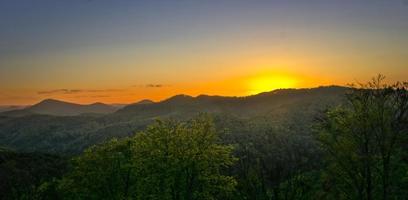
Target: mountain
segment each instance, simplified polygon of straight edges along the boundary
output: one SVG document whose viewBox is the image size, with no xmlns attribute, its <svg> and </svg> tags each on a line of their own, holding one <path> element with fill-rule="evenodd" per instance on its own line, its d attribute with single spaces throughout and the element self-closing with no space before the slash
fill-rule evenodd
<svg viewBox="0 0 408 200">
<path fill-rule="evenodd" d="M 6 106 L 0 106 L 0 113 L 3 112 L 5 112 L 13 110 L 17 110 L 22 109 L 28 106 L 13 105 L 7 106 L 9 105 L 4 105 Z"/>
<path fill-rule="evenodd" d="M 227 97 L 202 95 L 195 97 L 184 95 L 178 95 L 156 103 L 138 103 L 129 105 L 113 113 L 104 115 L 73 115 L 78 113 L 71 112 L 71 116 L 31 115 L 25 115 L 21 117 L 0 116 L 0 145 L 19 151 L 31 152 L 36 151 L 52 153 L 78 153 L 89 146 L 106 141 L 112 138 L 118 138 L 130 136 L 143 129 L 157 119 L 168 119 L 187 120 L 203 112 L 213 115 L 216 125 L 228 132 L 235 133 L 245 129 L 251 131 L 264 131 L 271 127 L 283 127 L 288 126 L 305 134 L 310 131 L 310 127 L 319 113 L 330 107 L 343 103 L 344 95 L 349 88 L 332 86 L 307 89 L 282 89 L 245 97 Z M 50 105 L 67 105 L 63 102 L 56 102 L 52 99 L 27 109 L 31 112 L 39 112 L 56 113 L 55 107 Z M 59 113 L 66 113 L 68 109 L 58 109 Z M 72 108 L 70 104 L 64 108 Z"/>
<path fill-rule="evenodd" d="M 114 107 L 118 109 L 120 109 L 128 105 L 129 104 L 123 104 L 117 103 L 115 104 L 109 104 L 109 105 Z"/>
<path fill-rule="evenodd" d="M 134 104 L 140 104 L 138 105 L 142 104 L 144 105 L 147 104 L 153 104 L 154 102 L 148 99 L 143 99 L 145 100 L 142 100 Z"/>
<path fill-rule="evenodd" d="M 293 109 L 301 107 L 310 106 L 317 110 L 320 108 L 337 103 L 344 94 L 348 88 L 335 86 L 321 87 L 309 89 L 282 89 L 251 96 L 243 97 L 231 97 L 215 96 L 201 95 L 196 97 L 192 97 L 187 95 L 177 95 L 160 102 L 152 104 L 135 104 L 129 105 L 119 110 L 113 114 L 114 116 L 143 117 L 186 116 L 190 116 L 200 112 L 216 113 L 217 114 L 226 113 L 243 118 L 249 118 L 257 116 L 269 115 L 270 114 L 275 115 L 289 112 Z"/>
<path fill-rule="evenodd" d="M 37 104 L 23 109 L 10 111 L 1 113 L 0 115 L 10 116 L 14 116 L 14 117 L 30 115 L 37 114 L 49 115 L 60 116 L 73 116 L 83 114 L 104 114 L 111 113 L 115 112 L 119 108 L 109 105 L 101 103 L 95 103 L 87 105 L 83 105 L 71 103 L 66 102 L 52 99 L 46 99 Z"/>
</svg>

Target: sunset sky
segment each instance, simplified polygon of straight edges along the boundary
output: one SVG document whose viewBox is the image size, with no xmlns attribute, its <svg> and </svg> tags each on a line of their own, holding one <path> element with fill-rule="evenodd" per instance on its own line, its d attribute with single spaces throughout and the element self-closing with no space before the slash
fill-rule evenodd
<svg viewBox="0 0 408 200">
<path fill-rule="evenodd" d="M 0 0 L 0 105 L 11 105 L 32 104 L 47 98 L 51 98 L 80 103 L 104 102 L 109 103 L 130 103 L 145 99 L 159 100 L 181 93 L 195 96 L 201 94 L 236 96 L 250 95 L 279 88 L 300 88 L 334 84 L 341 85 L 358 81 L 363 82 L 381 72 L 391 81 L 408 80 L 408 0 L 402 0 L 221 0 L 149 0 L 141 1 L 68 0 L 64 1 L 48 0 Z"/>
</svg>

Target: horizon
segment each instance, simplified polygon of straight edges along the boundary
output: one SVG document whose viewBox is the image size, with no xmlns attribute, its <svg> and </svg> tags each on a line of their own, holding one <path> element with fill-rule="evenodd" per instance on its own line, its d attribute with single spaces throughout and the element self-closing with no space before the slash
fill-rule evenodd
<svg viewBox="0 0 408 200">
<path fill-rule="evenodd" d="M 272 93 L 276 91 L 285 90 L 294 90 L 313 89 L 324 88 L 337 87 L 346 88 L 350 86 L 334 85 L 319 85 L 321 86 L 311 87 L 287 88 L 279 88 L 268 91 L 264 91 L 259 93 L 240 96 L 216 95 L 218 94 L 206 94 L 204 93 L 196 95 L 190 95 L 181 93 L 165 97 L 165 98 L 157 100 L 154 100 L 146 98 L 127 103 L 118 102 L 114 103 L 109 103 L 98 101 L 87 103 L 74 102 L 72 101 L 62 99 L 52 98 L 41 99 L 40 101 L 35 102 L 32 104 L 0 104 L 1 107 L 11 107 L 15 106 L 22 107 L 28 107 L 33 106 L 48 100 L 52 101 L 56 101 L 73 104 L 82 105 L 89 105 L 101 103 L 102 104 L 115 106 L 113 105 L 127 105 L 136 104 L 143 101 L 150 101 L 154 103 L 159 103 L 180 95 L 195 98 L 202 96 L 218 97 L 237 98 L 243 98 L 260 95 L 264 93 Z"/>
<path fill-rule="evenodd" d="M 228 96 L 245 96 L 281 88 L 308 88 L 323 85 L 344 85 L 357 82 L 363 82 L 380 73 L 386 76 L 388 82 L 396 82 L 408 77 L 407 63 L 408 55 L 406 48 L 408 44 L 408 5 L 405 0 L 384 1 L 378 0 L 346 1 L 332 0 L 318 0 L 303 2 L 278 0 L 266 1 L 223 0 L 219 1 L 99 1 L 16 1 L 6 0 L 0 2 L 0 105 L 31 105 L 44 99 L 50 98 L 83 104 L 101 102 L 109 104 L 118 103 L 130 103 L 145 99 L 157 101 L 179 94 L 194 96 L 202 94 Z"/>
</svg>

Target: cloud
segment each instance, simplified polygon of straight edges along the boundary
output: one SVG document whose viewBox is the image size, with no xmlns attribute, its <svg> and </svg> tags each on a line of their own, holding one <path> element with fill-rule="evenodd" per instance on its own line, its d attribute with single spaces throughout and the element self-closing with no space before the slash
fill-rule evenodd
<svg viewBox="0 0 408 200">
<path fill-rule="evenodd" d="M 108 89 L 96 90 L 92 90 L 74 89 L 56 89 L 54 90 L 50 90 L 38 91 L 37 94 L 41 95 L 45 95 L 62 94 L 70 94 L 87 93 L 96 93 L 111 92 L 115 92 L 122 91 L 124 90 L 116 89 Z"/>
<path fill-rule="evenodd" d="M 43 91 L 39 91 L 36 93 L 42 95 L 57 94 L 71 94 L 83 92 L 83 90 L 78 90 L 74 89 L 76 90 L 66 89 L 58 89 L 54 90 L 49 90 Z"/>
<path fill-rule="evenodd" d="M 94 98 L 107 98 L 112 96 L 109 95 L 95 95 L 90 97 Z"/>
<path fill-rule="evenodd" d="M 104 89 L 102 90 L 85 90 L 84 92 L 94 93 L 103 92 L 117 92 L 126 91 L 122 89 Z"/>
<path fill-rule="evenodd" d="M 159 84 L 146 84 L 144 85 L 135 85 L 132 87 L 137 87 L 152 88 L 159 88 L 168 87 L 171 85 Z"/>
<path fill-rule="evenodd" d="M 152 88 L 160 88 L 165 86 L 162 84 L 148 84 L 146 85 L 145 86 L 145 87 Z"/>
</svg>

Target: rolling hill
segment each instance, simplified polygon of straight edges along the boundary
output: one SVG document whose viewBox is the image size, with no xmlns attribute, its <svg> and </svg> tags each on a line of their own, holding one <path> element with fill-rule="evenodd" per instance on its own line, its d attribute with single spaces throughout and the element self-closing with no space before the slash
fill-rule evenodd
<svg viewBox="0 0 408 200">
<path fill-rule="evenodd" d="M 36 114 L 48 115 L 61 116 L 72 116 L 84 114 L 103 114 L 112 113 L 120 108 L 113 106 L 101 103 L 97 103 L 86 105 L 77 104 L 51 99 L 46 99 L 32 106 L 27 107 L 27 108 L 0 113 L 0 115 L 7 116 L 17 117 Z"/>
<path fill-rule="evenodd" d="M 0 106 L 0 113 L 3 112 L 11 111 L 14 110 L 18 110 L 23 109 L 27 106 L 19 106 L 15 105 L 11 106 L 13 105 L 7 106 L 9 105 L 3 105 L 5 106 Z"/>
<path fill-rule="evenodd" d="M 209 113 L 214 116 L 216 125 L 233 133 L 241 131 L 240 126 L 251 126 L 250 131 L 258 129 L 264 129 L 268 127 L 295 126 L 302 132 L 310 132 L 310 127 L 316 115 L 329 107 L 337 105 L 341 103 L 348 88 L 332 86 L 307 89 L 282 89 L 246 97 L 229 97 L 201 95 L 196 97 L 184 95 L 178 95 L 156 103 L 150 102 L 129 105 L 113 113 L 104 115 L 86 115 L 72 116 L 81 112 L 95 111 L 88 107 L 72 111 L 73 108 L 78 108 L 78 106 L 55 101 L 48 100 L 27 109 L 31 112 L 54 113 L 65 116 L 38 115 L 34 114 L 20 117 L 12 116 L 6 116 L 0 117 L 0 146 L 4 146 L 15 150 L 29 152 L 35 151 L 65 153 L 78 153 L 88 146 L 106 141 L 112 138 L 119 138 L 132 135 L 157 119 L 165 119 L 170 118 L 180 120 L 187 120 L 202 112 Z M 62 105 L 66 110 L 58 109 L 62 107 L 54 105 Z"/>
</svg>

